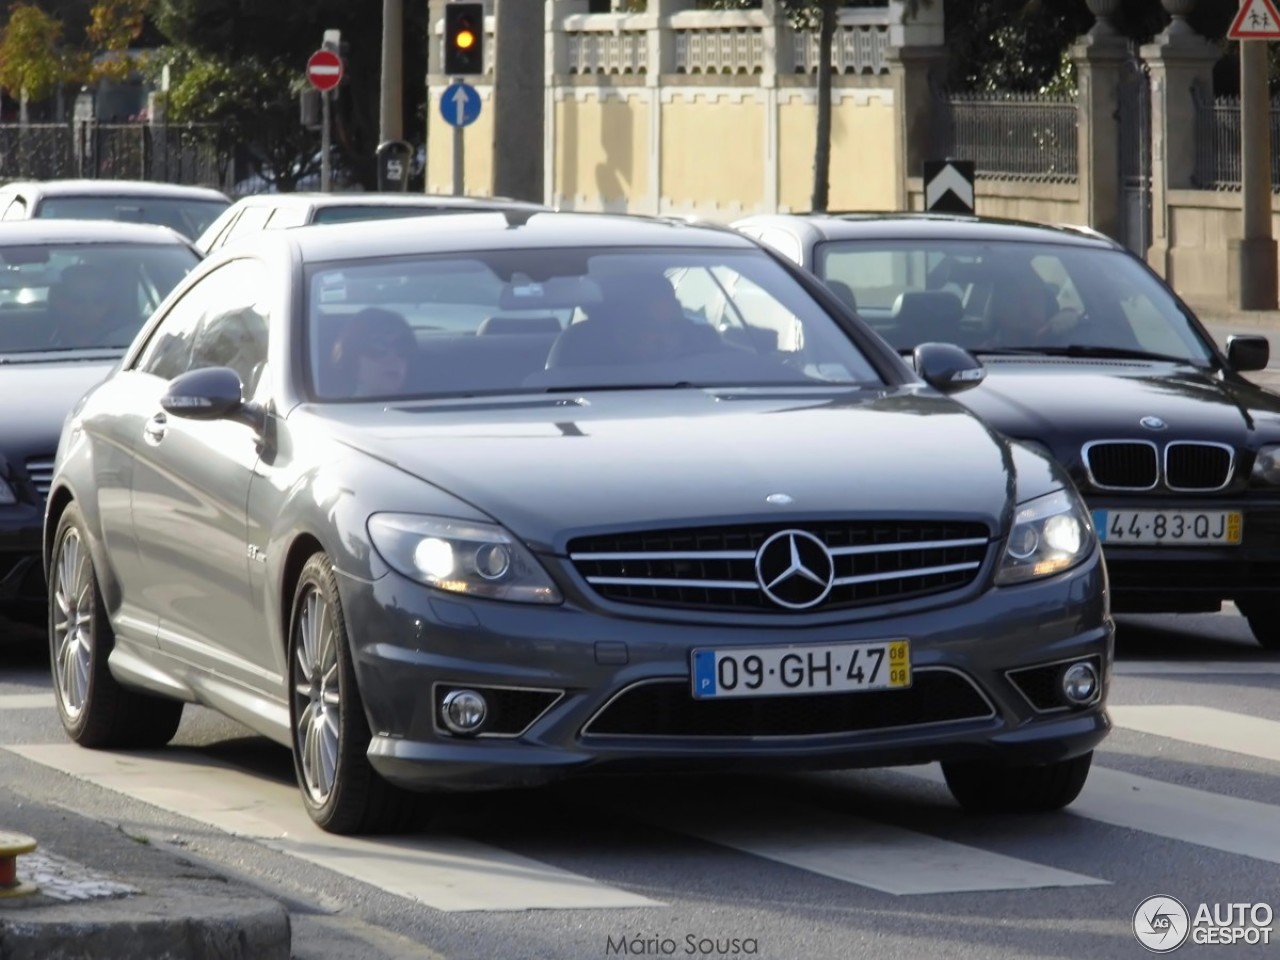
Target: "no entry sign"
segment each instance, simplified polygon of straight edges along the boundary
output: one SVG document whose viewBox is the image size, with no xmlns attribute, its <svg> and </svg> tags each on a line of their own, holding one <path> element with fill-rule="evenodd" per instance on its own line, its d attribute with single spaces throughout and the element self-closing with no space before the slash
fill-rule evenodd
<svg viewBox="0 0 1280 960">
<path fill-rule="evenodd" d="M 337 53 L 322 49 L 313 54 L 309 59 L 307 65 L 307 77 L 312 86 L 318 90 L 325 91 L 335 88 L 342 79 L 343 71 L 343 63 L 341 58 Z"/>
</svg>

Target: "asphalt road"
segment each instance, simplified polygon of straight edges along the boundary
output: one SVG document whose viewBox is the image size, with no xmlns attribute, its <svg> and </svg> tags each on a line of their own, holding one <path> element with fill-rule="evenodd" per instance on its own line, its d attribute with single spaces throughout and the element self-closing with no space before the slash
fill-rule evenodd
<svg viewBox="0 0 1280 960">
<path fill-rule="evenodd" d="M 283 899 L 293 910 L 294 955 L 301 960 L 442 957 L 452 960 L 583 960 L 616 956 L 765 957 L 771 960 L 875 958 L 1133 958 L 1147 955 L 1132 933 L 1133 912 L 1146 897 L 1166 893 L 1187 904 L 1267 901 L 1280 910 L 1280 696 L 1280 658 L 1254 646 L 1244 621 L 1230 609 L 1221 615 L 1123 618 L 1112 706 L 1116 729 L 1100 750 L 1086 791 L 1069 813 L 983 819 L 960 814 L 931 768 L 720 780 L 668 779 L 587 784 L 469 799 L 446 805 L 438 825 L 411 837 L 337 846 L 304 821 L 286 751 L 203 709 L 189 708 L 173 746 L 159 754 L 126 758 L 68 746 L 53 711 L 44 653 L 37 643 L 6 642 L 0 653 L 0 789 L 24 802 L 115 823 L 129 836 L 169 849 Z M 1277 948 L 1188 946 L 1180 954 L 1248 957 Z M 68 857 L 55 830 L 44 845 Z"/>
</svg>

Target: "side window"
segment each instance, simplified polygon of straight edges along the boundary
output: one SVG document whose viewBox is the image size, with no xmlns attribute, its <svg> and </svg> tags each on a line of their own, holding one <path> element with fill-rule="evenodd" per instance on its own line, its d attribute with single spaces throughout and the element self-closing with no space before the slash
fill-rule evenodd
<svg viewBox="0 0 1280 960">
<path fill-rule="evenodd" d="M 797 239 L 784 231 L 776 230 L 764 230 L 759 234 L 759 239 L 798 265 L 803 265 L 803 255 L 801 245 Z"/>
<path fill-rule="evenodd" d="M 301 206 L 290 205 L 277 208 L 270 216 L 265 225 L 265 229 L 273 230 L 278 229 L 284 229 L 303 225 L 307 218 L 307 209 Z"/>
<path fill-rule="evenodd" d="M 203 320 L 193 345 L 188 369 L 224 366 L 235 370 L 240 376 L 246 396 L 252 396 L 256 391 L 258 380 L 267 360 L 268 314 L 258 299 L 261 292 L 271 287 L 265 266 L 254 260 L 240 260 L 216 272 L 221 278 L 217 288 L 207 302 Z"/>
<path fill-rule="evenodd" d="M 176 303 L 154 333 L 138 362 L 136 369 L 168 380 L 190 370 L 226 365 L 238 372 L 244 385 L 246 396 L 253 396 L 267 358 L 267 312 L 257 301 L 257 293 L 269 287 L 266 268 L 258 261 L 238 260 L 218 269 L 204 278 Z"/>
<path fill-rule="evenodd" d="M 217 246 L 223 246 L 245 235 L 262 231 L 272 212 L 272 208 L 265 206 L 248 206 L 222 236 L 218 238 Z"/>
<path fill-rule="evenodd" d="M 719 326 L 725 310 L 725 300 L 724 293 L 716 283 L 710 272 L 703 268 L 675 270 L 668 278 L 672 283 L 676 296 L 686 313 L 701 318 L 713 326 Z"/>
<path fill-rule="evenodd" d="M 27 218 L 27 205 L 25 199 L 21 197 L 13 197 L 4 209 L 3 220 L 22 220 Z M 0 203 L 7 201 L 11 198 L 3 198 Z"/>
</svg>

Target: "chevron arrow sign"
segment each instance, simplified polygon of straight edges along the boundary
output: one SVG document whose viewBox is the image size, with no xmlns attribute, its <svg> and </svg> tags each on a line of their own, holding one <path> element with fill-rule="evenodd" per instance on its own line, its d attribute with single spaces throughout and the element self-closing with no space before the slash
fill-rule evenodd
<svg viewBox="0 0 1280 960">
<path fill-rule="evenodd" d="M 973 161 L 949 160 L 928 160 L 924 162 L 924 172 L 925 210 L 932 212 L 964 214 L 973 214 L 975 210 L 975 167 Z"/>
</svg>

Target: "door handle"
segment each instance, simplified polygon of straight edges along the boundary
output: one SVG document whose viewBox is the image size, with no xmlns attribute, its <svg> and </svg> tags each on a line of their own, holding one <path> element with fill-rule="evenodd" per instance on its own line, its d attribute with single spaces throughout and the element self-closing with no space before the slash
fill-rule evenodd
<svg viewBox="0 0 1280 960">
<path fill-rule="evenodd" d="M 167 417 L 165 413 L 157 413 L 143 425 L 143 432 L 144 440 L 151 445 L 158 445 L 164 438 L 167 427 Z"/>
</svg>

